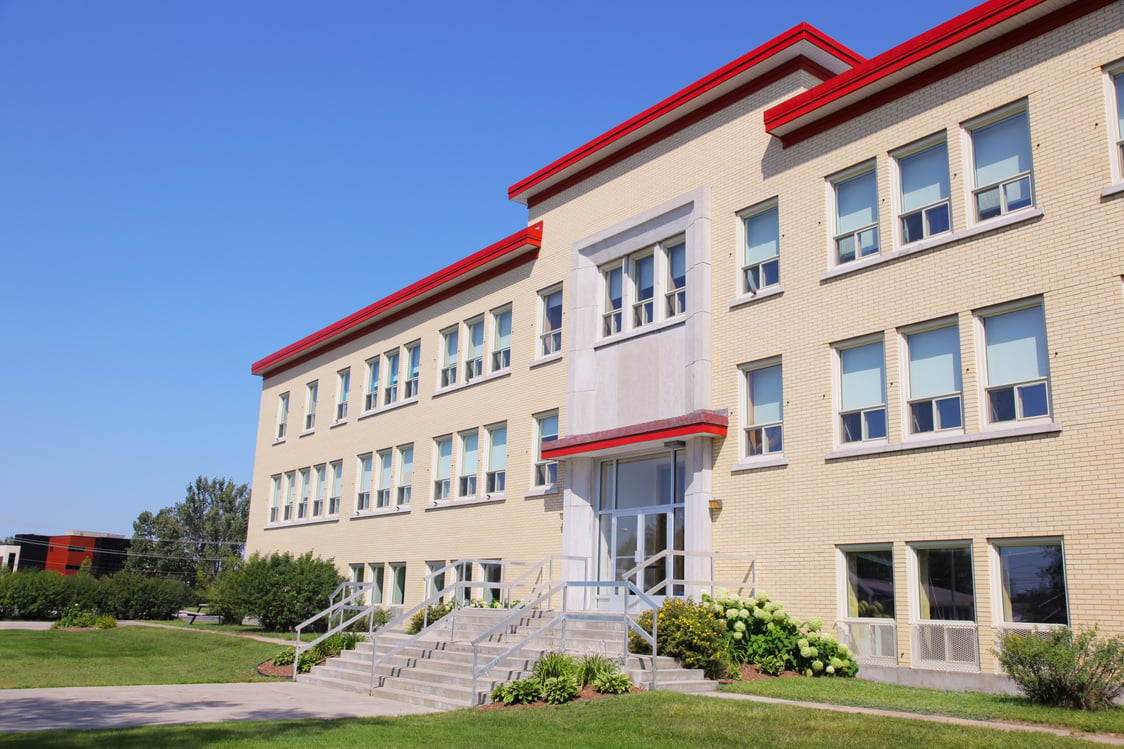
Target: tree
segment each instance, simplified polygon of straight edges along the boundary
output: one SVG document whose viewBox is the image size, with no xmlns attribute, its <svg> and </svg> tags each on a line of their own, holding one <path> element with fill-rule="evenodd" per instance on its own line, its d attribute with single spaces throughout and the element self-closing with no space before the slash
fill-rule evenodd
<svg viewBox="0 0 1124 749">
<path fill-rule="evenodd" d="M 242 564 L 221 574 L 216 581 L 222 590 L 223 608 L 258 618 L 264 629 L 271 631 L 286 631 L 327 607 L 330 595 L 343 580 L 332 561 L 313 557 L 311 551 L 295 558 L 289 551 L 282 554 L 276 552 L 266 556 L 256 553 Z M 322 620 L 319 624 L 321 629 L 326 622 Z"/>
<path fill-rule="evenodd" d="M 236 484 L 230 479 L 217 478 L 207 479 L 201 476 L 186 487 L 185 501 L 158 511 L 155 515 L 148 511 L 142 512 L 134 523 L 134 532 L 126 565 L 129 570 L 153 576 L 176 579 L 192 585 L 211 580 L 221 568 L 223 559 L 241 556 L 245 544 L 250 492 L 246 484 Z"/>
</svg>

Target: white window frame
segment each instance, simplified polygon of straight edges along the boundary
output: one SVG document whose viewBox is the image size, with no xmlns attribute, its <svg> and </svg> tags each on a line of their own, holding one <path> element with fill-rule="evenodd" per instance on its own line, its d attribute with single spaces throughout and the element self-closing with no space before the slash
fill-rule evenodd
<svg viewBox="0 0 1124 749">
<path fill-rule="evenodd" d="M 880 194 L 878 179 L 877 159 L 871 159 L 826 177 L 826 184 L 828 193 L 829 219 L 828 224 L 831 228 L 831 237 L 829 253 L 831 267 L 843 267 L 862 260 L 880 255 L 882 251 L 881 231 Z M 841 232 L 839 226 L 839 186 L 869 174 L 874 177 L 874 221 L 846 232 Z M 840 241 L 851 237 L 854 243 L 854 258 L 841 261 L 839 249 Z M 863 253 L 860 241 L 860 235 L 873 230 L 875 243 L 873 250 Z"/>
<path fill-rule="evenodd" d="M 396 348 L 383 354 L 383 376 L 384 380 L 382 400 L 384 407 L 399 402 L 401 383 L 402 353 L 401 349 Z"/>
<path fill-rule="evenodd" d="M 894 185 L 893 198 L 893 212 L 897 218 L 894 229 L 897 246 L 906 246 L 952 232 L 953 226 L 951 175 L 947 133 L 942 131 L 892 151 L 890 162 Z M 903 189 L 904 185 L 902 161 L 942 146 L 945 152 L 945 181 L 948 187 L 948 197 L 915 209 L 905 214 Z M 922 237 L 907 240 L 905 229 L 905 219 L 918 214 L 922 217 Z M 930 212 L 939 212 L 940 207 L 944 207 L 947 217 L 947 228 L 936 232 L 931 231 L 930 220 Z"/>
<path fill-rule="evenodd" d="M 664 282 L 664 319 L 672 319 L 686 314 L 687 288 L 687 277 L 688 273 L 687 260 L 686 240 L 685 236 L 672 240 L 661 242 L 664 270 L 662 274 Z M 673 273 L 672 250 L 682 246 L 684 268 L 682 286 L 677 285 Z"/>
<path fill-rule="evenodd" d="M 507 446 L 508 442 L 507 422 L 485 426 L 488 445 L 486 472 L 486 482 L 485 491 L 490 496 L 503 495 L 506 488 L 506 465 L 508 454 Z M 493 469 L 495 449 L 495 435 L 501 429 L 504 433 L 504 467 L 500 469 Z"/>
<path fill-rule="evenodd" d="M 321 463 L 313 466 L 313 471 L 315 478 L 315 486 L 313 495 L 312 514 L 313 519 L 323 517 L 327 501 L 327 490 L 328 486 L 327 475 L 327 464 Z"/>
<path fill-rule="evenodd" d="M 1037 198 L 1034 175 L 1034 145 L 1033 134 L 1030 129 L 1029 110 L 1029 102 L 1024 99 L 1001 107 L 962 123 L 961 128 L 964 144 L 963 152 L 966 160 L 965 169 L 966 181 L 969 186 L 967 212 L 973 224 L 983 223 L 1023 211 L 1033 211 L 1037 204 Z M 998 182 L 981 185 L 975 185 L 975 133 L 1003 121 L 1020 115 L 1026 118 L 1028 137 L 1027 149 L 1031 162 L 1030 169 L 1002 179 Z M 1030 201 L 1028 205 L 1010 209 L 1007 204 L 1006 186 L 1023 180 L 1027 179 Z M 993 189 L 998 189 L 1000 197 L 1000 214 L 980 219 L 978 203 L 978 195 Z"/>
<path fill-rule="evenodd" d="M 419 390 L 421 363 L 421 341 L 417 340 L 406 344 L 402 347 L 403 387 L 403 401 L 416 400 L 419 395 Z M 413 361 L 416 354 L 416 370 Z"/>
<path fill-rule="evenodd" d="M 885 337 L 882 332 L 871 335 L 832 344 L 833 358 L 834 424 L 835 444 L 841 447 L 888 443 L 889 433 L 887 378 Z M 863 347 L 872 344 L 882 344 L 882 379 L 883 401 L 881 405 L 870 406 L 843 411 L 843 377 L 842 353 L 847 350 Z M 861 440 L 844 441 L 843 417 L 854 413 L 860 414 Z M 882 409 L 886 427 L 886 434 L 880 437 L 869 437 L 866 414 Z"/>
<path fill-rule="evenodd" d="M 455 386 L 458 382 L 460 350 L 460 326 L 456 325 L 445 329 L 440 332 L 441 340 L 441 347 L 440 351 L 441 363 L 439 370 L 439 376 L 438 389 Z"/>
<path fill-rule="evenodd" d="M 564 313 L 564 307 L 563 284 L 557 284 L 542 290 L 538 293 L 539 321 L 539 328 L 538 332 L 539 344 L 538 353 L 540 358 L 561 354 L 563 339 L 562 321 Z M 556 294 L 558 295 L 559 305 L 558 304 L 559 318 L 557 327 L 552 327 L 548 315 L 549 308 L 548 300 Z"/>
<path fill-rule="evenodd" d="M 742 426 L 742 437 L 740 441 L 740 455 L 743 461 L 750 461 L 776 458 L 784 455 L 783 447 L 784 443 L 783 428 L 784 391 L 782 359 L 778 356 L 741 365 L 739 371 L 740 410 Z M 781 380 L 781 420 L 774 422 L 752 423 L 750 417 L 752 406 L 752 381 L 753 373 L 775 367 L 780 370 Z M 771 440 L 769 430 L 780 430 L 780 446 L 776 449 L 770 449 Z M 759 452 L 754 452 L 749 448 L 755 439 L 750 434 L 757 434 L 757 444 L 762 446 Z"/>
<path fill-rule="evenodd" d="M 371 451 L 357 456 L 356 487 L 356 496 L 355 513 L 368 512 L 371 508 L 371 492 L 373 480 L 374 456 Z"/>
<path fill-rule="evenodd" d="M 396 606 L 402 606 L 404 603 L 407 584 L 407 562 L 393 562 L 388 565 L 391 571 L 391 605 Z"/>
<path fill-rule="evenodd" d="M 993 623 L 996 628 L 1007 629 L 1053 629 L 1069 626 L 1072 621 L 1071 609 L 1069 599 L 1070 588 L 1063 536 L 1040 536 L 1038 537 L 1024 537 L 988 539 L 989 579 L 992 596 Z M 1063 583 L 1065 590 L 1066 623 L 1015 622 L 1006 620 L 1004 612 L 1004 591 L 1002 562 L 1000 549 L 1005 547 L 1056 546 L 1061 550 Z"/>
<path fill-rule="evenodd" d="M 489 311 L 490 326 L 492 330 L 492 341 L 490 361 L 490 372 L 495 373 L 509 370 L 511 366 L 511 346 L 514 335 L 514 324 L 513 305 L 509 303 Z M 501 319 L 504 315 L 508 315 L 509 338 L 507 347 L 501 346 L 500 337 L 500 327 Z"/>
<path fill-rule="evenodd" d="M 413 443 L 401 445 L 396 448 L 397 457 L 396 464 L 395 496 L 396 504 L 400 507 L 407 506 L 411 503 L 414 471 L 414 447 Z M 408 452 L 409 460 L 405 460 Z"/>
<path fill-rule="evenodd" d="M 328 506 L 328 516 L 338 516 L 341 509 L 343 485 L 343 470 L 342 459 L 329 462 L 330 484 Z"/>
<path fill-rule="evenodd" d="M 780 286 L 780 265 L 781 237 L 779 217 L 779 199 L 775 197 L 768 200 L 758 203 L 737 213 L 738 266 L 740 270 L 738 285 L 739 294 L 755 295 L 765 290 Z M 769 213 L 775 213 L 777 224 L 777 249 L 776 254 L 767 259 L 752 263 L 748 262 L 747 257 L 749 237 L 749 221 Z M 765 266 L 775 265 L 776 282 L 768 283 Z M 752 273 L 758 288 L 751 288 L 750 277 Z"/>
<path fill-rule="evenodd" d="M 977 372 L 981 374 L 979 392 L 979 414 L 983 429 L 1002 429 L 1021 424 L 1044 424 L 1053 422 L 1053 402 L 1049 355 L 1049 340 L 1044 300 L 1040 297 L 1035 297 L 973 311 L 977 347 Z M 987 337 L 985 320 L 1036 307 L 1040 309 L 1043 321 L 1043 344 L 1046 354 L 1047 375 L 1020 382 L 992 385 L 987 360 Z M 1013 390 L 1016 418 L 1008 420 L 992 421 L 990 395 L 992 391 L 1009 388 Z M 1045 384 L 1046 413 L 1042 415 L 1022 416 L 1022 400 L 1019 396 L 1022 388 L 1034 387 L 1039 384 Z"/>
<path fill-rule="evenodd" d="M 556 418 L 557 430 L 554 436 L 546 441 L 552 442 L 558 439 L 561 426 L 559 410 L 552 410 L 534 415 L 535 453 L 535 460 L 533 467 L 532 485 L 536 488 L 547 488 L 557 486 L 557 480 L 558 466 L 557 461 L 542 459 L 542 451 L 544 435 L 542 429 L 544 420 Z"/>
<path fill-rule="evenodd" d="M 368 563 L 368 568 L 371 574 L 371 591 L 370 600 L 372 604 L 383 604 L 384 598 L 385 566 L 381 563 Z"/>
<path fill-rule="evenodd" d="M 282 442 L 286 439 L 287 429 L 287 423 L 289 414 L 290 398 L 290 393 L 287 391 L 278 396 L 278 402 L 277 421 L 275 435 L 275 442 Z"/>
<path fill-rule="evenodd" d="M 599 268 L 600 279 L 601 313 L 601 337 L 611 337 L 624 331 L 624 313 L 626 293 L 627 277 L 624 269 L 626 265 L 621 258 Z M 612 284 L 610 278 L 614 271 L 620 271 L 620 298 L 616 307 L 610 297 Z"/>
<path fill-rule="evenodd" d="M 659 272 L 656 248 L 650 248 L 629 256 L 627 266 L 627 279 L 630 286 L 630 295 L 632 300 L 630 320 L 632 329 L 639 329 L 655 323 L 657 319 L 656 299 L 659 295 Z M 651 259 L 651 288 L 650 295 L 641 299 L 640 278 L 640 262 Z"/>
<path fill-rule="evenodd" d="M 451 499 L 453 495 L 452 490 L 452 479 L 456 472 L 455 452 L 452 433 L 434 438 L 433 443 L 433 502 Z M 449 467 L 447 476 L 441 476 L 440 466 L 442 446 L 447 443 L 449 447 Z"/>
<path fill-rule="evenodd" d="M 293 519 L 296 493 L 296 471 L 289 471 L 284 473 L 285 482 L 284 497 L 284 502 L 282 510 L 282 522 L 289 522 Z"/>
<path fill-rule="evenodd" d="M 1106 108 L 1106 122 L 1110 124 L 1106 129 L 1109 140 L 1108 144 L 1111 169 L 1111 179 L 1114 184 L 1124 183 L 1124 134 L 1121 130 L 1118 108 L 1121 103 L 1121 93 L 1116 90 L 1116 79 L 1120 79 L 1122 88 L 1124 85 L 1124 60 L 1119 60 L 1103 67 L 1103 73 Z"/>
<path fill-rule="evenodd" d="M 310 507 L 311 493 L 312 489 L 311 484 L 311 468 L 307 467 L 299 469 L 300 489 L 299 497 L 297 505 L 296 520 L 302 520 L 307 519 Z"/>
<path fill-rule="evenodd" d="M 374 487 L 373 492 L 375 496 L 373 507 L 377 509 L 385 509 L 390 507 L 393 493 L 392 480 L 394 474 L 393 463 L 393 451 L 391 447 L 375 452 L 375 462 L 372 470 L 378 475 L 373 481 Z"/>
<path fill-rule="evenodd" d="M 480 455 L 480 438 L 479 429 L 471 429 L 457 433 L 458 440 L 456 462 L 458 469 L 456 474 L 457 478 L 456 497 L 460 499 L 473 498 L 477 496 L 479 477 Z M 467 446 L 466 441 L 474 438 L 476 442 L 475 450 L 476 456 L 473 464 L 469 465 Z"/>
<path fill-rule="evenodd" d="M 314 380 L 306 384 L 306 397 L 305 410 L 302 434 L 311 432 L 315 430 L 316 415 L 318 398 L 318 380 Z"/>
<path fill-rule="evenodd" d="M 685 233 L 678 233 L 599 266 L 600 325 L 599 338 L 606 339 L 632 331 L 641 330 L 660 323 L 685 316 L 688 295 L 690 255 Z M 680 245 L 684 247 L 685 278 L 682 288 L 671 288 L 669 249 Z M 638 263 L 650 257 L 652 261 L 652 294 L 650 298 L 640 299 Z M 621 298 L 619 307 L 613 307 L 610 298 L 610 275 L 619 270 L 621 274 Z"/>
<path fill-rule="evenodd" d="M 483 376 L 485 369 L 484 364 L 488 354 L 487 335 L 484 315 L 479 315 L 464 321 L 464 344 L 465 372 L 464 377 L 466 382 Z M 480 342 L 478 351 L 474 351 L 473 333 L 477 326 L 480 332 Z M 477 356 L 471 356 L 474 352 Z"/>
<path fill-rule="evenodd" d="M 337 371 L 337 393 L 335 413 L 335 423 L 340 424 L 347 421 L 348 409 L 348 403 L 350 392 L 350 367 Z"/>
<path fill-rule="evenodd" d="M 910 542 L 906 544 L 906 562 L 910 621 L 915 623 L 948 622 L 970 622 L 978 625 L 980 612 L 979 597 L 979 586 L 976 573 L 976 558 L 974 546 L 971 540 L 963 538 L 937 541 Z M 972 563 L 973 608 L 974 618 L 967 620 L 949 620 L 921 618 L 921 589 L 920 568 L 917 551 L 952 550 L 954 549 L 968 549 L 971 555 Z"/>
<path fill-rule="evenodd" d="M 364 396 L 364 412 L 372 412 L 378 408 L 380 400 L 379 396 L 381 384 L 380 378 L 381 366 L 381 356 L 375 356 L 366 360 L 366 390 Z"/>
<path fill-rule="evenodd" d="M 959 327 L 959 318 L 954 316 L 917 324 L 898 329 L 900 376 L 902 399 L 902 428 L 904 439 L 929 439 L 939 435 L 963 434 L 965 430 L 965 421 L 962 344 Z M 957 375 L 960 380 L 960 391 L 932 396 L 913 398 L 910 368 L 910 337 L 946 328 L 955 328 L 957 343 L 956 357 Z M 929 401 L 933 412 L 933 429 L 928 431 L 913 431 L 913 405 Z M 959 405 L 960 424 L 955 426 L 940 426 L 940 412 L 936 402 L 958 397 Z"/>
<path fill-rule="evenodd" d="M 270 504 L 268 524 L 274 524 L 280 521 L 282 490 L 282 474 L 274 474 L 271 478 Z"/>
</svg>

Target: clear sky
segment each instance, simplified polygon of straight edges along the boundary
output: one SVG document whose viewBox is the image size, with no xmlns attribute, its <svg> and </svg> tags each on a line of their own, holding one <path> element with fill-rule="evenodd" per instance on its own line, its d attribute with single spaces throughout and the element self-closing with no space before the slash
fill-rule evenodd
<svg viewBox="0 0 1124 749">
<path fill-rule="evenodd" d="M 264 0 L 0 0 L 0 380 L 5 428 L 0 434 L 0 536 L 78 529 L 128 534 L 138 513 L 177 503 L 197 474 L 251 482 L 260 380 L 249 373 L 250 363 L 526 225 L 525 209 L 506 200 L 507 186 L 799 22 L 808 22 L 864 56 L 871 57 L 973 6 L 971 0 L 808 2 L 613 0 L 492 1 Z"/>
</svg>

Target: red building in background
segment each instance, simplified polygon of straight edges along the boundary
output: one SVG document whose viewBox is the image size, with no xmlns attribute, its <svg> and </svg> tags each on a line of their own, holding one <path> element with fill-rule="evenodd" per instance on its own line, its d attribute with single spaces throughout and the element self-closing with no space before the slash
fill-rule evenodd
<svg viewBox="0 0 1124 749">
<path fill-rule="evenodd" d="M 76 574 L 84 560 L 91 559 L 91 572 L 98 576 L 110 574 L 123 569 L 130 540 L 125 536 L 103 533 L 71 530 L 62 535 L 50 536 L 27 534 L 17 534 L 14 540 L 21 548 L 19 566 L 21 570 L 40 569 L 53 570 L 65 575 Z"/>
</svg>

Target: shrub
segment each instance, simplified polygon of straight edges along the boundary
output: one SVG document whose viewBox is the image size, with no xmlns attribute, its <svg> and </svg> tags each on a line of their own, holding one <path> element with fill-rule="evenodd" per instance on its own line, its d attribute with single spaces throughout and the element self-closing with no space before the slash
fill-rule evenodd
<svg viewBox="0 0 1124 749">
<path fill-rule="evenodd" d="M 295 659 L 295 647 L 285 647 L 275 655 L 272 660 L 272 664 L 276 666 L 283 666 L 292 665 Z"/>
<path fill-rule="evenodd" d="M 318 648 L 312 648 L 302 653 L 299 659 L 297 669 L 299 673 L 308 673 L 316 665 L 324 659 Z"/>
<path fill-rule="evenodd" d="M 425 626 L 433 624 L 456 609 L 456 604 L 452 601 L 444 603 L 432 604 L 425 609 L 416 613 L 411 619 L 406 629 L 408 634 L 415 634 L 421 631 Z"/>
<path fill-rule="evenodd" d="M 561 704 L 573 700 L 579 695 L 581 688 L 575 676 L 571 675 L 563 675 L 546 678 L 541 683 L 541 696 L 544 701 L 550 704 Z"/>
<path fill-rule="evenodd" d="M 122 571 L 100 579 L 98 583 L 98 610 L 123 619 L 172 619 L 179 610 L 193 601 L 193 594 L 185 584 L 176 580 L 152 577 L 136 572 Z"/>
<path fill-rule="evenodd" d="M 584 686 L 592 684 L 602 676 L 615 674 L 619 671 L 616 663 L 611 659 L 601 655 L 594 654 L 585 656 L 576 665 L 576 675 L 580 684 Z"/>
<path fill-rule="evenodd" d="M 532 677 L 511 682 L 505 685 L 499 685 L 493 690 L 491 697 L 493 701 L 502 702 L 507 705 L 516 704 L 529 704 L 541 699 L 541 684 L 539 680 Z"/>
<path fill-rule="evenodd" d="M 623 694 L 631 692 L 633 685 L 628 675 L 624 673 L 617 672 L 613 673 L 604 673 L 598 676 L 592 683 L 597 692 L 604 694 L 614 695 Z"/>
<path fill-rule="evenodd" d="M 78 603 L 74 603 L 59 619 L 52 624 L 52 629 L 59 629 L 75 627 L 86 628 L 94 627 L 98 621 L 98 617 L 92 612 L 86 611 L 81 608 Z"/>
<path fill-rule="evenodd" d="M 727 646 L 727 633 L 726 624 L 716 618 L 710 607 L 688 600 L 668 599 L 659 610 L 657 645 L 660 654 L 678 658 L 689 668 L 702 669 L 708 678 L 722 678 L 729 672 L 730 662 Z M 636 653 L 649 653 L 650 649 L 645 641 L 634 632 L 630 632 L 630 651 Z M 638 620 L 639 627 L 651 632 L 652 620 L 652 611 L 642 612 Z"/>
<path fill-rule="evenodd" d="M 1124 691 L 1124 638 L 1098 638 L 1095 628 L 1077 633 L 1068 628 L 1056 629 L 1042 636 L 1037 633 L 1024 634 L 1009 632 L 1001 638 L 994 653 L 1003 667 L 1025 695 L 1034 703 L 1088 710 L 1098 710 L 1114 708 L 1113 700 Z"/>
<path fill-rule="evenodd" d="M 772 676 L 778 676 L 785 671 L 787 661 L 784 656 L 776 654 L 758 656 L 754 663 L 762 673 Z"/>
<path fill-rule="evenodd" d="M 241 624 L 246 615 L 244 602 L 239 585 L 240 559 L 218 574 L 203 590 L 203 596 L 208 604 L 208 613 L 218 616 L 223 624 Z"/>
<path fill-rule="evenodd" d="M 106 614 L 98 617 L 93 625 L 99 629 L 105 629 L 116 628 L 118 624 L 117 620 L 113 616 Z"/>
<path fill-rule="evenodd" d="M 0 609 L 4 618 L 43 620 L 55 619 L 67 610 L 71 601 L 67 578 L 56 571 L 39 570 L 6 573 L 0 577 Z"/>
<path fill-rule="evenodd" d="M 246 615 L 258 618 L 264 630 L 286 631 L 324 609 L 332 592 L 343 579 L 332 562 L 312 557 L 311 552 L 296 557 L 287 552 L 283 554 L 276 553 L 266 556 L 256 553 L 238 568 L 230 572 L 226 583 L 231 587 L 229 605 L 242 608 Z"/>
<path fill-rule="evenodd" d="M 550 678 L 572 677 L 577 680 L 578 666 L 574 658 L 564 653 L 555 651 L 546 653 L 536 662 L 533 668 L 534 677 L 544 683 Z"/>
</svg>

